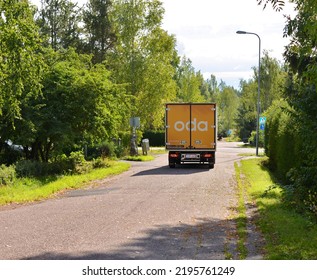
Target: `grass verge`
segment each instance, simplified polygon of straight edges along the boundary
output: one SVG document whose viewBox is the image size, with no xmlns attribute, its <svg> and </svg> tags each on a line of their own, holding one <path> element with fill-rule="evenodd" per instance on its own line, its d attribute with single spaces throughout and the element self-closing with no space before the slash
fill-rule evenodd
<svg viewBox="0 0 317 280">
<path fill-rule="evenodd" d="M 241 171 L 237 163 L 235 163 L 236 177 L 237 184 L 238 190 L 238 200 L 236 221 L 237 231 L 238 240 L 237 243 L 237 248 L 239 256 L 239 259 L 245 259 L 247 256 L 246 240 L 247 238 L 247 218 L 245 202 L 246 198 L 245 181 L 241 175 Z"/>
<path fill-rule="evenodd" d="M 84 184 L 94 180 L 102 179 L 109 176 L 119 174 L 129 169 L 130 165 L 128 163 L 120 162 L 112 162 L 110 166 L 111 167 L 96 169 L 86 174 L 76 175 L 70 175 L 59 177 L 52 177 L 39 179 L 31 178 L 25 178 L 17 179 L 13 185 L 0 187 L 0 205 L 3 205 L 13 203 L 23 203 L 42 200 L 50 197 L 58 192 L 69 189 L 75 189 L 82 188 Z"/>
<path fill-rule="evenodd" d="M 270 173 L 263 165 L 265 159 L 253 159 L 241 161 L 241 166 L 236 166 L 236 170 L 245 176 L 246 183 L 244 184 L 244 188 L 248 195 L 256 204 L 260 214 L 257 223 L 263 234 L 266 241 L 265 250 L 266 254 L 265 259 L 301 260 L 312 260 L 317 259 L 317 225 L 304 216 L 297 213 L 288 207 L 283 203 L 282 186 L 278 185 L 274 178 Z"/>
<path fill-rule="evenodd" d="M 154 157 L 150 155 L 139 155 L 137 156 L 127 156 L 123 158 L 124 160 L 133 161 L 149 161 L 154 160 Z"/>
</svg>

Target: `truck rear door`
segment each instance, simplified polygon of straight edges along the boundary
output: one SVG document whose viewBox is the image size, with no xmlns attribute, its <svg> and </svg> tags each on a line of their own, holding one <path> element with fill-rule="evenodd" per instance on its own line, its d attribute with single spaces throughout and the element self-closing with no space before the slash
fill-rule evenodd
<svg viewBox="0 0 317 280">
<path fill-rule="evenodd" d="M 189 107 L 191 107 L 191 125 L 190 129 L 191 137 L 191 146 L 196 149 L 216 149 L 216 143 L 215 139 L 216 135 L 216 122 L 215 124 L 216 117 L 215 104 L 193 104 Z"/>
<path fill-rule="evenodd" d="M 216 115 L 215 104 L 208 103 L 194 104 L 188 103 L 180 104 L 166 104 L 166 149 L 199 149 L 203 150 L 208 149 L 216 149 Z"/>
</svg>

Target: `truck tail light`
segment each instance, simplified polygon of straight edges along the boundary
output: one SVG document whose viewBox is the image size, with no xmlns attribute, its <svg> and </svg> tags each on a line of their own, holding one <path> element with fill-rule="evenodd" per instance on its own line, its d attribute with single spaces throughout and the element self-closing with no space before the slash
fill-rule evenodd
<svg viewBox="0 0 317 280">
<path fill-rule="evenodd" d="M 210 153 L 207 153 L 202 155 L 204 156 L 202 157 L 207 158 L 211 158 L 214 156 Z"/>
<path fill-rule="evenodd" d="M 169 156 L 171 158 L 178 158 L 178 153 L 170 153 Z"/>
</svg>

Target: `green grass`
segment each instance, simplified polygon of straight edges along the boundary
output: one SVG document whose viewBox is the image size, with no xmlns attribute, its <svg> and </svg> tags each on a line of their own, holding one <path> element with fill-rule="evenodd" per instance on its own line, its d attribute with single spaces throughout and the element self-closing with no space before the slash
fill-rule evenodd
<svg viewBox="0 0 317 280">
<path fill-rule="evenodd" d="M 78 175 L 70 175 L 59 177 L 52 177 L 39 179 L 31 178 L 25 178 L 17 179 L 13 185 L 0 187 L 0 205 L 3 205 L 13 203 L 22 203 L 36 201 L 46 199 L 61 191 L 69 189 L 75 189 L 82 188 L 87 183 L 94 180 L 102 179 L 109 176 L 119 174 L 129 169 L 130 165 L 128 163 L 120 162 L 113 162 L 110 167 L 106 168 L 95 169 L 89 173 Z"/>
<path fill-rule="evenodd" d="M 241 167 L 236 167 L 237 171 L 245 175 L 247 181 L 244 185 L 249 197 L 255 201 L 259 210 L 260 216 L 257 222 L 263 234 L 266 241 L 265 250 L 266 254 L 265 259 L 272 259 L 297 260 L 304 260 L 317 259 L 317 225 L 298 213 L 288 207 L 283 203 L 281 186 L 277 184 L 273 177 L 263 165 L 264 158 L 258 159 L 245 160 L 241 162 Z"/>
<path fill-rule="evenodd" d="M 149 161 L 154 160 L 154 157 L 151 155 L 139 155 L 137 156 L 128 156 L 124 157 L 124 160 L 133 161 Z"/>
<path fill-rule="evenodd" d="M 244 260 L 247 256 L 246 240 L 247 236 L 247 219 L 245 202 L 246 192 L 244 187 L 245 185 L 245 181 L 242 177 L 241 174 L 241 170 L 239 169 L 237 164 L 235 162 L 236 177 L 238 189 L 238 199 L 237 212 L 236 221 L 238 241 L 237 242 L 237 249 L 239 254 L 239 258 Z"/>
</svg>

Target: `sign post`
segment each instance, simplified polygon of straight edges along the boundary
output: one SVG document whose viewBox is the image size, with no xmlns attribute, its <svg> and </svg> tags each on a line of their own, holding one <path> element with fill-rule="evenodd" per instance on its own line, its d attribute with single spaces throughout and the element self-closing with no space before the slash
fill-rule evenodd
<svg viewBox="0 0 317 280">
<path fill-rule="evenodd" d="M 133 156 L 138 155 L 138 149 L 136 141 L 136 128 L 139 128 L 140 126 L 140 117 L 131 117 L 130 120 L 130 125 L 132 128 L 131 144 L 130 151 L 130 155 Z"/>
</svg>

